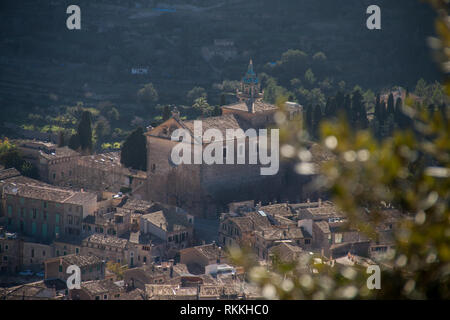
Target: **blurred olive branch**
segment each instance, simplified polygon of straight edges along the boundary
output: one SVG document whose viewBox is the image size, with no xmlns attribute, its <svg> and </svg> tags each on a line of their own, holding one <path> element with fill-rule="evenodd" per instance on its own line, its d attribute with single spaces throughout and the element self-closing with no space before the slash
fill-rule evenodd
<svg viewBox="0 0 450 320">
<path fill-rule="evenodd" d="M 322 122 L 320 145 L 333 154 L 332 158 L 319 164 L 315 163 L 300 167 L 300 174 L 307 168 L 317 175 L 315 186 L 329 191 L 335 204 L 347 217 L 350 225 L 375 240 L 377 236 L 377 228 L 384 218 L 382 211 L 387 207 L 393 207 L 403 212 L 407 218 L 402 219 L 395 233 L 395 250 L 382 261 L 377 261 L 382 267 L 381 290 L 369 290 L 366 284 L 367 274 L 362 266 L 351 267 L 339 266 L 316 254 L 308 253 L 294 263 L 287 263 L 274 256 L 267 266 L 259 265 L 250 244 L 241 250 L 234 249 L 229 252 L 236 262 L 244 266 L 250 280 L 259 285 L 263 297 L 271 299 L 437 299 L 450 299 L 450 293 L 450 123 L 449 104 L 450 88 L 450 2 L 446 0 L 425 0 L 435 8 L 437 15 L 435 26 L 437 37 L 428 39 L 435 58 L 442 70 L 447 104 L 440 113 L 410 98 L 406 99 L 402 112 L 411 119 L 412 127 L 405 130 L 398 130 L 391 136 L 379 142 L 369 130 L 353 131 L 344 118 Z M 307 152 L 308 136 L 301 123 L 286 120 L 281 110 L 277 121 L 281 128 L 280 135 L 282 143 L 295 148 L 299 157 L 295 159 L 300 165 L 306 161 L 300 154 Z M 284 100 L 280 99 L 277 103 L 283 110 Z"/>
</svg>

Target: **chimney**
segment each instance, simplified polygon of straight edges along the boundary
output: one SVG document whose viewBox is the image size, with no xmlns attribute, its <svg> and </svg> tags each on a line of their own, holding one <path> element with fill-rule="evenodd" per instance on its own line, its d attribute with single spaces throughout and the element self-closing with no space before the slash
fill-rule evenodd
<svg viewBox="0 0 450 320">
<path fill-rule="evenodd" d="M 171 264 L 170 269 L 170 278 L 173 278 L 173 267 Z"/>
<path fill-rule="evenodd" d="M 322 201 L 320 197 L 318 200 L 318 204 L 320 208 L 321 207 Z"/>
</svg>

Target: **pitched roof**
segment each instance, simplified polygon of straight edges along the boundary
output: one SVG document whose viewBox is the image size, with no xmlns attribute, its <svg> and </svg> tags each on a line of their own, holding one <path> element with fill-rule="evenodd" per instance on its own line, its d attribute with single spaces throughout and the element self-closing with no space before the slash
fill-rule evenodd
<svg viewBox="0 0 450 320">
<path fill-rule="evenodd" d="M 83 282 L 81 284 L 81 288 L 87 291 L 91 294 L 93 295 L 97 295 L 107 293 L 122 291 L 123 289 L 109 279 L 104 279 L 106 280 L 95 280 Z"/>
<path fill-rule="evenodd" d="M 252 126 L 247 122 L 247 121 L 233 114 L 226 114 L 214 117 L 210 117 L 198 120 L 182 121 L 183 125 L 189 130 L 193 137 L 194 131 L 194 121 L 201 121 L 202 125 L 202 136 L 206 130 L 215 129 L 219 130 L 222 134 L 224 140 L 226 140 L 226 130 L 229 129 L 235 130 L 237 129 L 241 129 L 245 131 Z"/>
<path fill-rule="evenodd" d="M 254 103 L 253 107 L 255 112 L 260 112 L 276 110 L 278 109 L 278 107 L 272 104 L 268 103 L 265 102 L 260 99 L 256 99 L 253 103 Z M 222 108 L 240 111 L 243 111 L 248 112 L 248 108 L 247 104 L 243 101 L 241 101 L 236 103 L 228 105 L 222 106 Z"/>
<path fill-rule="evenodd" d="M 165 231 L 172 231 L 181 230 L 190 225 L 189 224 L 186 216 L 182 214 L 178 214 L 174 212 L 165 211 L 161 210 L 159 211 L 147 214 L 141 216 L 141 218 L 146 220 L 151 223 L 157 227 L 162 229 Z"/>
<path fill-rule="evenodd" d="M 84 239 L 83 241 L 87 241 L 89 243 L 101 245 L 107 245 L 113 247 L 122 248 L 122 249 L 127 247 L 128 242 L 129 241 L 125 239 L 112 236 L 100 234 L 92 234 Z"/>
<path fill-rule="evenodd" d="M 13 168 L 7 168 L 9 169 L 0 170 L 0 180 L 3 180 L 8 179 L 14 177 L 20 176 L 21 174 L 17 169 Z"/>
<path fill-rule="evenodd" d="M 102 263 L 102 260 L 98 257 L 94 255 L 84 255 L 70 254 L 72 255 L 68 255 L 50 259 L 46 261 L 57 261 L 61 260 L 65 262 L 70 265 L 76 265 L 81 268 L 82 267 L 88 266 L 95 265 L 99 263 Z"/>
<path fill-rule="evenodd" d="M 283 261 L 291 261 L 296 260 L 299 256 L 300 254 L 304 252 L 300 247 L 292 245 L 288 243 L 283 242 L 279 244 L 274 246 L 269 249 L 269 252 L 279 256 L 277 257 Z"/>
<path fill-rule="evenodd" d="M 327 234 L 331 232 L 330 231 L 329 225 L 327 221 L 318 221 L 314 223 L 316 224 L 316 225 L 323 233 Z"/>
<path fill-rule="evenodd" d="M 221 249 L 220 251 L 219 247 L 215 244 L 204 244 L 206 245 L 201 245 L 180 250 L 182 251 L 195 250 L 205 257 L 209 260 L 217 259 L 219 257 Z"/>
<path fill-rule="evenodd" d="M 26 183 L 7 183 L 4 188 L 5 194 L 17 195 L 22 197 L 64 203 L 76 204 L 78 205 L 83 204 L 87 201 L 96 201 L 97 198 L 95 194 L 91 193 L 83 192 L 77 192 L 52 186 L 46 185 L 37 185 Z"/>
<path fill-rule="evenodd" d="M 293 215 L 293 213 L 289 204 L 285 203 L 280 203 L 278 204 L 274 204 L 263 206 L 262 206 L 257 210 L 260 210 L 266 213 L 270 214 L 274 216 L 276 215 L 285 216 Z"/>
<path fill-rule="evenodd" d="M 274 240 L 283 240 L 300 239 L 305 237 L 303 233 L 301 228 L 286 228 L 270 227 L 268 228 L 264 228 L 260 230 L 256 231 L 256 234 L 263 238 L 265 240 L 273 241 Z"/>
</svg>

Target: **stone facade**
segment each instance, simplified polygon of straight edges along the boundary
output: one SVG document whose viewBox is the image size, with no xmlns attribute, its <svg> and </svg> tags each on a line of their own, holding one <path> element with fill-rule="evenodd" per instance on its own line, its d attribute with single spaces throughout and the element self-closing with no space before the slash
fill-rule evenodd
<svg viewBox="0 0 450 320">
<path fill-rule="evenodd" d="M 65 283 L 70 275 L 66 273 L 68 267 L 72 265 L 78 266 L 81 270 L 81 281 L 98 280 L 104 279 L 105 275 L 105 263 L 99 258 L 95 256 L 91 255 L 69 255 L 65 256 L 59 257 L 49 259 L 44 262 L 45 266 L 45 279 L 62 279 Z"/>
<path fill-rule="evenodd" d="M 284 179 L 284 171 L 282 167 L 276 175 L 268 176 L 261 175 L 260 168 L 264 167 L 259 161 L 255 164 L 249 164 L 249 150 L 256 142 L 254 138 L 246 137 L 244 145 L 238 147 L 236 139 L 225 141 L 212 142 L 224 147 L 230 143 L 234 146 L 234 164 L 223 165 L 219 164 L 185 164 L 175 165 L 171 159 L 172 148 L 180 142 L 171 140 L 171 135 L 174 130 L 182 128 L 188 130 L 193 136 L 194 128 L 194 121 L 181 121 L 178 113 L 174 112 L 173 117 L 155 128 L 150 129 L 146 134 L 147 138 L 148 166 L 147 173 L 148 179 L 148 199 L 179 206 L 197 216 L 215 217 L 223 210 L 227 203 L 251 198 L 270 201 L 276 198 L 282 188 Z M 242 82 L 241 88 L 237 93 L 239 102 L 222 107 L 222 116 L 201 119 L 203 132 L 208 129 L 218 129 L 224 137 L 227 129 L 242 129 L 245 133 L 247 129 L 262 129 L 274 124 L 274 115 L 277 110 L 276 106 L 263 102 L 259 80 L 254 72 L 252 62 Z M 245 164 L 237 164 L 236 159 L 239 152 L 246 158 Z M 204 140 L 202 144 L 202 151 L 212 143 Z"/>
<path fill-rule="evenodd" d="M 45 241 L 49 242 L 59 237 L 81 235 L 81 223 L 84 217 L 93 213 L 96 209 L 96 202 L 97 198 L 95 194 L 83 192 L 76 192 L 46 185 L 42 186 L 29 183 L 15 183 L 11 182 L 3 186 L 4 209 L 6 213 L 6 222 L 8 230 L 18 232 L 22 235 L 29 236 L 38 241 Z"/>
</svg>

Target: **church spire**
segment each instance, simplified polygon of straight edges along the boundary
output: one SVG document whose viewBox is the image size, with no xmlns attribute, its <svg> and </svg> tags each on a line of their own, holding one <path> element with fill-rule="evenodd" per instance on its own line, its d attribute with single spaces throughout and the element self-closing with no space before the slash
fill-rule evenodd
<svg viewBox="0 0 450 320">
<path fill-rule="evenodd" d="M 250 60 L 247 73 L 252 74 L 254 74 L 253 67 L 253 63 L 251 58 Z"/>
<path fill-rule="evenodd" d="M 238 98 L 246 103 L 248 108 L 248 112 L 254 113 L 254 102 L 262 97 L 262 95 L 260 92 L 260 85 L 259 80 L 254 71 L 253 67 L 253 63 L 252 59 L 250 59 L 247 71 L 242 79 L 241 84 L 241 90 L 237 94 Z"/>
</svg>

